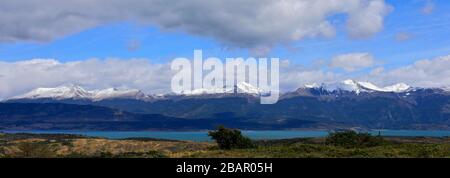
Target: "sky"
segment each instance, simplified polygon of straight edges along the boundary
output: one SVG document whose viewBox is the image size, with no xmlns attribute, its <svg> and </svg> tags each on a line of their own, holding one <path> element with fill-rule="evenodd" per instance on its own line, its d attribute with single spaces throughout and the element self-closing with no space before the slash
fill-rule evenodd
<svg viewBox="0 0 450 178">
<path fill-rule="evenodd" d="M 192 58 L 194 49 L 202 49 L 204 57 L 276 57 L 282 60 L 280 79 L 282 91 L 293 90 L 305 84 L 312 83 L 332 82 L 347 79 L 371 82 L 383 86 L 403 82 L 416 87 L 450 87 L 450 2 L 446 0 L 323 0 L 316 1 L 304 0 L 254 0 L 240 1 L 236 0 L 218 1 L 186 0 L 108 0 L 74 0 L 70 1 L 48 0 L 1 0 L 0 5 L 0 98 L 7 98 L 40 87 L 54 87 L 67 84 L 76 84 L 91 89 L 112 87 L 137 88 L 150 93 L 162 93 L 170 91 L 170 80 L 173 73 L 170 69 L 170 61 L 178 57 Z"/>
</svg>

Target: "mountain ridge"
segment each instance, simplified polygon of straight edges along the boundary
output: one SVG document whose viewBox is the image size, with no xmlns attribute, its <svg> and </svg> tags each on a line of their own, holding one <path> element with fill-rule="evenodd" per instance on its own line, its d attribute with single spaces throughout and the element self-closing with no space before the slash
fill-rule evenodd
<svg viewBox="0 0 450 178">
<path fill-rule="evenodd" d="M 389 92 L 400 93 L 409 91 L 413 89 L 414 88 L 404 83 L 399 83 L 392 85 L 383 87 L 379 87 L 376 85 L 372 83 L 368 82 L 362 82 L 349 79 L 340 82 L 330 83 L 323 83 L 319 85 L 317 83 L 309 84 L 304 85 L 304 88 L 313 88 L 326 90 L 331 92 L 336 91 L 342 90 L 347 91 L 352 91 L 358 94 L 362 92 Z"/>
<path fill-rule="evenodd" d="M 147 94 L 138 89 L 123 89 L 113 88 L 90 90 L 86 90 L 80 86 L 74 85 L 64 85 L 53 88 L 36 88 L 24 94 L 5 99 L 6 101 L 11 100 L 34 99 L 55 99 L 59 100 L 68 99 L 83 99 L 97 101 L 112 99 L 134 99 L 146 101 L 162 99 L 166 99 L 166 97 L 181 96 L 189 97 L 190 96 L 215 95 L 228 94 L 244 94 L 254 96 L 259 96 L 269 93 L 259 88 L 244 82 L 236 84 L 233 90 L 225 87 L 219 88 L 202 88 L 189 91 L 181 91 L 180 94 L 171 93 L 163 94 Z M 401 93 L 413 90 L 414 88 L 404 83 L 400 83 L 383 87 L 379 87 L 369 82 L 360 82 L 348 79 L 340 82 L 316 84 L 317 83 L 307 84 L 296 90 L 303 89 L 318 89 L 330 92 L 345 91 L 354 92 L 359 95 L 360 93 L 367 92 L 386 92 Z M 282 94 L 291 93 L 291 92 L 282 93 Z"/>
<path fill-rule="evenodd" d="M 450 129 L 450 92 L 444 89 L 434 88 L 420 88 L 404 87 L 401 83 L 387 92 L 371 85 L 366 83 L 357 83 L 353 81 L 346 81 L 331 89 L 318 85 L 301 87 L 295 91 L 282 94 L 277 104 L 267 105 L 259 105 L 259 97 L 255 95 L 242 93 L 214 93 L 194 95 L 171 95 L 161 96 L 157 99 L 141 100 L 135 97 L 113 98 L 98 100 L 71 98 L 66 99 L 40 98 L 9 100 L 1 103 L 8 105 L 33 103 L 38 104 L 67 104 L 83 105 L 87 107 L 102 107 L 133 114 L 137 116 L 150 119 L 156 116 L 171 118 L 179 118 L 174 121 L 167 119 L 158 120 L 156 125 L 147 125 L 152 123 L 144 119 L 131 125 L 129 129 L 140 129 L 140 123 L 154 129 L 165 129 L 169 128 L 180 129 L 187 125 L 191 129 L 208 129 L 221 124 L 228 124 L 233 127 L 247 129 L 324 129 L 343 128 L 386 129 Z M 33 120 L 33 116 L 37 117 L 43 114 L 51 116 L 63 113 L 71 114 L 59 108 L 50 107 L 42 111 L 28 116 L 27 113 L 9 113 L 8 108 L 0 112 L 0 116 L 5 116 L 5 112 L 10 114 L 4 119 L 25 118 Z M 76 110 L 72 112 L 83 114 L 79 121 L 96 119 L 98 113 L 94 112 L 86 114 L 81 110 Z M 23 121 L 15 120 L 8 120 L 9 124 L 20 126 Z M 104 127 L 120 129 L 118 125 L 111 127 L 103 124 L 100 129 Z M 90 125 L 89 129 L 95 129 L 95 125 Z M 61 120 L 69 116 L 61 115 Z M 43 122 L 47 123 L 45 118 L 41 118 Z M 75 123 L 79 126 L 71 128 L 81 127 L 80 123 Z M 114 90 L 106 90 L 110 92 L 117 92 Z M 29 110 L 23 106 L 24 111 Z M 57 125 L 62 123 L 54 121 Z M 77 92 L 82 96 L 83 92 Z M 92 113 L 93 118 L 89 118 Z"/>
</svg>

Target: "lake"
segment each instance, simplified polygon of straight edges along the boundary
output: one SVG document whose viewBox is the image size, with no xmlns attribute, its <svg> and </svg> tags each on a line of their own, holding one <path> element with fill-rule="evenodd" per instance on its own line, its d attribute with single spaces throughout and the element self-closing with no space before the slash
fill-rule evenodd
<svg viewBox="0 0 450 178">
<path fill-rule="evenodd" d="M 120 139 L 134 137 L 154 138 L 161 139 L 179 140 L 202 141 L 211 141 L 210 137 L 207 136 L 207 131 L 193 131 L 189 132 L 167 131 L 39 131 L 1 131 L 7 133 L 24 133 L 47 134 L 73 134 L 97 137 L 103 137 L 113 139 Z M 298 138 L 319 137 L 323 137 L 327 136 L 329 132 L 316 130 L 312 131 L 298 130 L 283 130 L 281 131 L 242 131 L 243 134 L 253 139 L 259 140 L 264 139 L 279 139 Z M 438 137 L 450 137 L 450 131 L 432 130 L 423 131 L 413 130 L 381 130 L 380 132 L 382 136 L 415 136 Z M 374 135 L 378 135 L 379 131 L 370 131 L 368 132 Z"/>
</svg>

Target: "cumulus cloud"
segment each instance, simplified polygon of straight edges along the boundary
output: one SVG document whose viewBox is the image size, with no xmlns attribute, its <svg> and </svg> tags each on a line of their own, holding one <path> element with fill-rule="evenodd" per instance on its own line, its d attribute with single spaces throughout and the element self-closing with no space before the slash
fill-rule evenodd
<svg viewBox="0 0 450 178">
<path fill-rule="evenodd" d="M 145 59 L 130 59 L 126 60 L 118 59 L 107 59 L 103 60 L 97 59 L 91 59 L 68 62 L 62 62 L 52 59 L 34 59 L 30 60 L 13 62 L 0 62 L 0 99 L 3 99 L 18 95 L 39 87 L 56 87 L 62 85 L 72 84 L 79 85 L 87 89 L 102 89 L 111 87 L 139 89 L 147 93 L 152 94 L 168 93 L 171 92 L 171 80 L 176 71 L 170 70 L 170 63 L 162 64 L 154 64 Z M 293 64 L 285 60 L 280 64 L 280 87 L 281 91 L 291 91 L 305 84 L 317 82 L 330 82 L 337 79 L 335 74 L 317 69 L 310 69 L 298 64 Z"/>
<path fill-rule="evenodd" d="M 48 41 L 81 31 L 89 28 L 104 24 L 125 21 L 131 21 L 156 26 L 164 30 L 172 30 L 181 31 L 191 34 L 215 39 L 221 43 L 235 47 L 264 49 L 280 43 L 287 43 L 309 37 L 329 37 L 334 36 L 335 30 L 329 19 L 334 15 L 347 14 L 347 27 L 350 37 L 361 38 L 368 37 L 382 30 L 384 18 L 392 8 L 382 0 L 323 0 L 319 1 L 305 0 L 250 0 L 246 1 L 234 0 L 213 1 L 195 0 L 111 0 L 107 1 L 101 0 L 74 0 L 70 1 L 52 0 L 2 0 L 0 8 L 0 41 L 4 42 L 27 41 Z"/>
<path fill-rule="evenodd" d="M 348 31 L 351 37 L 361 39 L 366 38 L 382 30 L 384 21 L 384 16 L 388 14 L 393 8 L 385 5 L 384 1 L 365 1 L 364 3 L 365 8 L 358 8 L 356 11 L 350 12 L 350 18 L 348 19 L 347 26 Z"/>
<path fill-rule="evenodd" d="M 333 72 L 314 67 L 312 68 L 302 65 L 298 64 L 294 64 L 287 60 L 285 60 L 280 63 L 280 88 L 283 92 L 295 90 L 302 86 L 306 84 L 319 83 L 328 83 L 337 81 L 341 80 L 346 77 L 341 74 L 333 73 Z"/>
<path fill-rule="evenodd" d="M 88 89 L 100 89 L 112 87 L 140 89 L 147 93 L 167 93 L 171 91 L 170 83 L 175 71 L 170 70 L 170 64 L 154 64 L 145 59 L 131 59 L 127 60 L 115 59 L 92 59 L 69 62 L 62 62 L 52 59 L 34 59 L 25 61 L 13 62 L 0 62 L 0 99 L 4 99 L 27 92 L 38 87 L 54 87 L 66 84 L 74 84 L 79 85 Z M 336 82 L 344 79 L 351 78 L 362 81 L 372 82 L 381 86 L 386 86 L 397 83 L 403 82 L 416 87 L 450 87 L 450 55 L 428 60 L 429 59 L 417 61 L 413 64 L 388 70 L 382 67 L 375 68 L 367 74 L 361 74 L 361 76 L 354 76 L 349 73 L 337 73 L 319 68 L 312 68 L 290 62 L 286 60 L 280 62 L 280 88 L 282 92 L 291 91 L 306 84 L 317 83 L 325 83 Z"/>
<path fill-rule="evenodd" d="M 335 68 L 341 68 L 345 70 L 346 71 L 351 72 L 365 68 L 370 67 L 372 67 L 376 62 L 373 55 L 372 55 L 368 53 L 352 53 L 348 54 L 344 54 L 336 56 L 332 58 L 330 63 L 330 67 Z"/>
<path fill-rule="evenodd" d="M 13 62 L 0 62 L 0 98 L 5 98 L 26 92 L 37 87 L 54 87 L 67 84 L 74 84 L 82 86 L 88 89 L 100 89 L 112 87 L 135 88 L 141 89 L 147 92 L 157 93 L 165 91 L 170 88 L 170 80 L 172 73 L 168 64 L 153 64 L 144 59 L 132 59 L 128 60 L 112 59 L 101 60 L 97 59 L 93 59 L 63 63 L 52 59 L 34 59 L 32 60 Z"/>
<path fill-rule="evenodd" d="M 450 86 L 450 55 L 448 56 L 444 56 L 429 60 L 430 59 L 420 60 L 413 64 L 409 65 L 386 71 L 376 72 L 366 79 L 374 81 L 378 83 L 387 85 L 395 83 L 404 82 L 413 86 L 420 87 L 446 87 Z"/>
</svg>

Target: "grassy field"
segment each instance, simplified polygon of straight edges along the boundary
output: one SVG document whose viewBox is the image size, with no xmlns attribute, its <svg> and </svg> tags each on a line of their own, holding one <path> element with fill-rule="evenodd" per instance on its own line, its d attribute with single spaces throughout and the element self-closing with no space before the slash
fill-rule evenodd
<svg viewBox="0 0 450 178">
<path fill-rule="evenodd" d="M 339 146 L 327 144 L 325 138 L 295 139 L 279 140 L 255 141 L 256 148 L 242 149 L 220 150 L 215 143 L 203 142 L 175 141 L 165 140 L 134 138 L 119 140 L 113 140 L 101 138 L 96 138 L 73 135 L 46 135 L 24 134 L 0 134 L 0 157 L 4 158 L 13 157 L 28 157 L 83 158 L 87 157 L 110 158 L 174 158 L 183 157 L 206 158 L 228 157 L 235 158 L 247 157 L 270 158 L 379 158 L 442 158 L 440 157 L 450 158 L 450 138 L 431 138 L 419 137 L 409 138 L 392 137 L 384 138 L 382 144 L 374 146 L 353 147 L 343 146 Z"/>
</svg>

